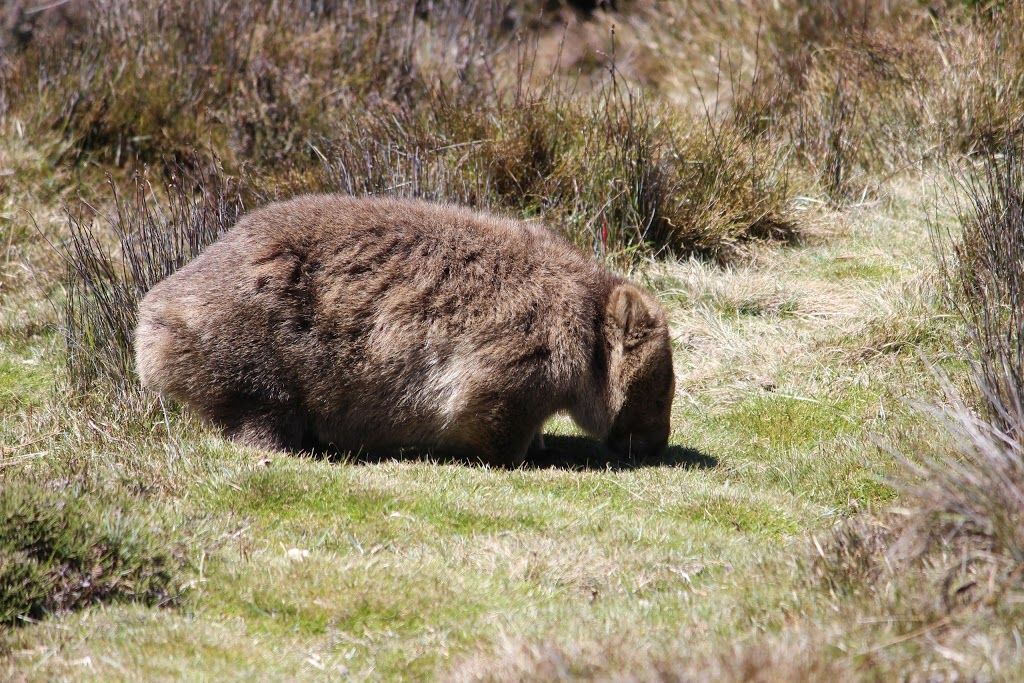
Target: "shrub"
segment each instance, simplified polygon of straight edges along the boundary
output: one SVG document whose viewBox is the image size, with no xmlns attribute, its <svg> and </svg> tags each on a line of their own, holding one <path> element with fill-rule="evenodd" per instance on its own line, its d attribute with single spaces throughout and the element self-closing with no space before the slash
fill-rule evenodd
<svg viewBox="0 0 1024 683">
<path fill-rule="evenodd" d="M 468 88 L 462 91 L 440 88 L 431 94 L 430 119 L 375 113 L 340 128 L 316 143 L 324 169 L 319 188 L 358 194 L 392 194 L 453 201 L 525 216 L 540 216 L 582 246 L 628 270 L 639 256 L 658 254 L 699 254 L 722 260 L 733 256 L 740 245 L 752 239 L 791 238 L 797 230 L 788 213 L 791 192 L 781 150 L 762 138 L 748 140 L 731 120 L 698 119 L 668 111 L 627 88 L 613 76 L 594 97 L 579 100 L 554 87 L 532 90 L 521 83 L 507 91 L 492 90 L 490 95 Z M 487 109 L 472 106 L 483 97 L 490 97 Z"/>
<path fill-rule="evenodd" d="M 123 0 L 86 0 L 78 4 L 89 21 L 50 23 L 13 55 L 14 63 L 0 97 L 40 129 L 55 129 L 70 141 L 73 161 L 91 158 L 107 163 L 182 161 L 192 149 L 212 147 L 222 159 L 236 155 L 274 165 L 303 152 L 306 140 L 370 95 L 405 103 L 416 99 L 421 81 L 448 71 L 469 76 L 470 63 L 483 51 L 482 39 L 500 30 L 503 4 L 490 0 L 462 3 L 439 3 L 426 12 L 399 0 L 379 3 L 315 2 L 308 0 L 208 3 L 167 0 L 139 4 Z"/>
<path fill-rule="evenodd" d="M 741 87 L 734 110 L 751 132 L 773 127 L 777 135 L 788 138 L 800 167 L 825 194 L 838 201 L 857 198 L 871 188 L 869 180 L 953 155 L 996 150 L 1007 133 L 1020 128 L 1024 98 L 1024 7 L 1012 2 L 996 11 L 966 9 L 955 3 L 923 9 L 918 2 L 899 1 L 877 8 L 859 0 L 838 0 L 821 3 L 783 2 L 764 12 L 765 26 L 750 87 Z"/>
</svg>

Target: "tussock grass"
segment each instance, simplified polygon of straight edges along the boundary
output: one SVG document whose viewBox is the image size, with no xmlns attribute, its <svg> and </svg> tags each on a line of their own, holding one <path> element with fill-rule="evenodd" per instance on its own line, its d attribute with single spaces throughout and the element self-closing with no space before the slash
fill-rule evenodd
<svg viewBox="0 0 1024 683">
<path fill-rule="evenodd" d="M 426 39 L 437 40 L 442 51 L 454 48 L 454 65 L 461 66 L 460 49 L 470 54 L 496 22 L 497 2 L 438 6 L 429 15 L 430 26 L 419 31 L 417 13 L 406 3 L 258 3 L 194 4 L 168 0 L 140 5 L 114 0 L 78 2 L 81 19 L 54 30 L 33 32 L 27 44 L 15 53 L 5 96 L 16 111 L 24 101 L 33 103 L 30 122 L 41 129 L 55 128 L 72 141 L 71 159 L 94 158 L 117 165 L 135 159 L 151 161 L 186 159 L 191 149 L 215 145 L 272 163 L 290 156 L 304 144 L 303 136 L 317 131 L 343 103 L 377 92 L 389 98 L 416 91 L 415 47 Z"/>
<path fill-rule="evenodd" d="M 619 81 L 614 74 L 592 100 L 579 102 L 568 93 L 552 88 L 530 93 L 521 82 L 511 96 L 498 96 L 491 111 L 476 109 L 472 102 L 488 95 L 478 91 L 433 93 L 433 118 L 426 123 L 406 120 L 363 128 L 363 122 L 333 133 L 321 143 L 325 175 L 322 188 L 358 194 L 395 194 L 449 200 L 543 218 L 592 251 L 628 269 L 640 257 L 656 253 L 695 253 L 722 259 L 733 257 L 749 239 L 790 239 L 799 231 L 789 206 L 792 194 L 780 154 L 763 140 L 747 142 L 731 123 L 691 117 L 680 121 Z"/>
<path fill-rule="evenodd" d="M 669 60 L 670 35 L 697 52 L 686 63 L 705 63 L 692 73 L 659 74 L 658 81 L 689 92 L 686 101 L 699 112 L 713 100 L 715 114 L 739 118 L 741 130 L 785 140 L 804 183 L 837 203 L 857 202 L 875 195 L 881 181 L 905 169 L 929 165 L 950 155 L 996 149 L 1004 134 L 1019 127 L 1024 64 L 1018 44 L 1023 16 L 1019 3 L 948 3 L 926 7 L 909 0 L 881 3 L 842 0 L 837 2 L 735 3 L 736 13 L 715 13 L 688 6 L 671 9 L 649 6 L 639 13 L 664 45 L 656 51 L 663 60 Z"/>
<path fill-rule="evenodd" d="M 918 470 L 927 480 L 918 492 L 925 513 L 951 515 L 965 526 L 964 531 L 979 536 L 983 546 L 1020 566 L 1024 561 L 1024 541 L 1020 522 L 1024 514 L 1024 369 L 1024 277 L 1019 266 L 1024 256 L 1024 147 L 1018 135 L 1005 140 L 1001 155 L 984 157 L 978 169 L 967 169 L 964 181 L 968 202 L 961 212 L 962 235 L 949 251 L 940 252 L 951 306 L 964 323 L 976 410 L 947 382 L 948 407 L 935 415 L 955 439 L 954 453 L 925 460 Z M 938 234 L 936 243 L 943 250 L 946 236 Z"/>
<path fill-rule="evenodd" d="M 6 93 L 10 109 L 39 133 L 56 128 L 69 144 L 58 158 L 125 165 L 145 161 L 172 173 L 180 164 L 203 163 L 193 150 L 209 150 L 232 171 L 251 161 L 269 172 L 268 184 L 363 193 L 394 193 L 447 199 L 545 218 L 626 268 L 639 256 L 662 251 L 729 257 L 747 239 L 791 238 L 798 230 L 788 210 L 792 192 L 784 152 L 763 136 L 752 135 L 736 120 L 697 115 L 681 119 L 648 99 L 622 76 L 614 58 L 593 91 L 552 80 L 535 86 L 536 57 L 529 46 L 504 37 L 507 11 L 497 2 L 443 3 L 419 14 L 403 3 L 319 6 L 308 12 L 289 4 L 230 3 L 216 11 L 166 0 L 144 8 L 107 0 L 89 5 L 102 17 L 98 24 L 69 25 L 36 32 L 25 47 L 13 53 Z M 134 54 L 122 37 L 131 35 L 146 48 Z M 526 5 L 518 13 L 540 10 Z"/>
</svg>

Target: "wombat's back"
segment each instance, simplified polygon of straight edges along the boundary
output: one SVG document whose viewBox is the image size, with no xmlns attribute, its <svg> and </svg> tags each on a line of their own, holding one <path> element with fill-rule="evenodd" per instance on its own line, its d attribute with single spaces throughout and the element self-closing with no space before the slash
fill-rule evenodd
<svg viewBox="0 0 1024 683">
<path fill-rule="evenodd" d="M 266 445 L 297 447 L 312 440 L 347 447 L 420 445 L 492 448 L 492 426 L 518 421 L 532 424 L 565 407 L 591 371 L 604 300 L 617 279 L 543 227 L 447 206 L 391 199 L 360 199 L 323 195 L 303 197 L 256 210 L 186 267 L 154 288 L 141 303 L 136 356 L 142 383 L 184 401 L 231 433 Z"/>
</svg>

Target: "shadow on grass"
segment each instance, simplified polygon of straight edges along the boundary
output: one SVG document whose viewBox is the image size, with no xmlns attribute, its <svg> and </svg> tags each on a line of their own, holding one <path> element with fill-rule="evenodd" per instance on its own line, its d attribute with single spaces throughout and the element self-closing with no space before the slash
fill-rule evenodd
<svg viewBox="0 0 1024 683">
<path fill-rule="evenodd" d="M 363 465 L 392 461 L 415 461 L 472 466 L 488 466 L 501 469 L 547 469 L 551 468 L 578 471 L 610 470 L 617 471 L 651 467 L 677 467 L 687 469 L 708 469 L 717 466 L 719 459 L 698 450 L 677 445 L 669 445 L 660 455 L 646 458 L 623 459 L 610 452 L 599 441 L 579 436 L 545 435 L 546 448 L 541 453 L 528 455 L 526 461 L 520 465 L 485 462 L 477 458 L 457 456 L 429 450 L 406 449 L 367 453 L 346 453 L 330 447 L 320 447 L 302 452 L 306 456 L 336 462 L 345 462 Z"/>
<path fill-rule="evenodd" d="M 646 458 L 623 459 L 610 452 L 599 441 L 578 436 L 545 435 L 546 449 L 538 458 L 528 459 L 526 467 L 546 468 L 550 467 L 573 470 L 625 470 L 646 467 L 679 467 L 687 469 L 706 469 L 715 467 L 718 463 L 717 458 L 697 450 L 677 445 L 670 445 L 659 455 Z"/>
</svg>

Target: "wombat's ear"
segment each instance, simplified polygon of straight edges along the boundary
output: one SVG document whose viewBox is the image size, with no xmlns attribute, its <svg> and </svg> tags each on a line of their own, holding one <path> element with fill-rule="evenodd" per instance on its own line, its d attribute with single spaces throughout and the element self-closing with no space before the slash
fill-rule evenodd
<svg viewBox="0 0 1024 683">
<path fill-rule="evenodd" d="M 614 326 L 622 330 L 622 337 L 623 341 L 632 337 L 639 336 L 657 323 L 656 317 L 648 307 L 640 290 L 631 284 L 620 284 L 612 291 L 607 308 L 607 316 Z"/>
</svg>

